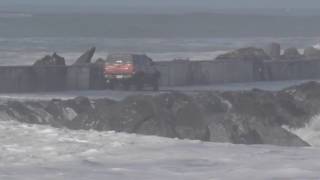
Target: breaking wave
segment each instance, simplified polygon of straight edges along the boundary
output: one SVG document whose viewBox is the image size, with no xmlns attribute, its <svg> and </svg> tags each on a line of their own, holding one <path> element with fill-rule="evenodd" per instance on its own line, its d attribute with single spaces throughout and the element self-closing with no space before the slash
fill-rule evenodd
<svg viewBox="0 0 320 180">
<path fill-rule="evenodd" d="M 296 129 L 285 128 L 287 129 L 291 132 L 295 134 L 305 141 L 309 143 L 310 145 L 319 147 L 320 145 L 320 114 L 315 116 L 311 119 L 311 120 L 309 124 L 302 128 Z"/>
<path fill-rule="evenodd" d="M 179 140 L 147 136 L 131 135 L 122 133 L 89 131 L 74 131 L 63 129 L 58 129 L 47 126 L 32 125 L 9 121 L 0 121 L 0 159 L 0 174 L 1 179 L 21 180 L 26 179 L 42 180 L 55 179 L 120 179 L 127 180 L 132 179 L 149 180 L 150 178 L 171 180 L 176 179 L 192 180 L 197 179 L 255 179 L 259 178 L 268 180 L 275 179 L 319 179 L 320 157 L 318 148 L 302 148 L 267 146 L 255 146 L 209 143 L 204 143 L 199 141 Z"/>
<path fill-rule="evenodd" d="M 313 46 L 313 47 L 317 49 L 320 49 L 320 43 L 317 44 Z"/>
</svg>

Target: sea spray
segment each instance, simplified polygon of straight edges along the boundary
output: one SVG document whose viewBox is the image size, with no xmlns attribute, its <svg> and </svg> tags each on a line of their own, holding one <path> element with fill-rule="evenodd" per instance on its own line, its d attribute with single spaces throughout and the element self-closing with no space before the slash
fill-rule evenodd
<svg viewBox="0 0 320 180">
<path fill-rule="evenodd" d="M 295 134 L 308 143 L 313 146 L 320 146 L 320 114 L 313 117 L 312 118 L 309 123 L 305 125 L 305 127 L 297 129 L 290 128 L 288 127 L 283 127 L 286 129 Z"/>
</svg>

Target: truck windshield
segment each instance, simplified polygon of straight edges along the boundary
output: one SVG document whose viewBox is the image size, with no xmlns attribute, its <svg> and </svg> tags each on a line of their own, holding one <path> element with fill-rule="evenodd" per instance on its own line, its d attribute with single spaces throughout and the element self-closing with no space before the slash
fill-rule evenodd
<svg viewBox="0 0 320 180">
<path fill-rule="evenodd" d="M 111 56 L 110 58 L 109 56 L 106 62 L 108 64 L 131 64 L 132 62 L 132 58 L 124 56 L 123 57 Z"/>
</svg>

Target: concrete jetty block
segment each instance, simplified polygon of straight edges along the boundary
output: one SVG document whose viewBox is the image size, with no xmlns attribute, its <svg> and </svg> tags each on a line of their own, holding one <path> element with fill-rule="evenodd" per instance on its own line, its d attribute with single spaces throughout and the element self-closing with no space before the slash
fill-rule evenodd
<svg viewBox="0 0 320 180">
<path fill-rule="evenodd" d="M 265 71 L 267 79 L 268 80 L 295 80 L 312 79 L 319 78 L 320 76 L 320 61 L 316 60 L 307 60 L 303 61 L 299 60 L 290 60 L 288 61 L 277 61 L 265 62 Z"/>
<path fill-rule="evenodd" d="M 67 67 L 66 86 L 67 90 L 89 90 L 90 88 L 90 66 L 69 66 Z"/>
<path fill-rule="evenodd" d="M 160 62 L 156 62 L 156 67 L 161 74 L 160 83 L 161 86 L 181 86 L 188 85 L 191 83 L 190 80 L 190 66 L 191 62 L 186 60 L 187 61 L 172 61 Z"/>
<path fill-rule="evenodd" d="M 58 91 L 65 90 L 66 81 L 66 77 L 67 67 L 65 66 L 33 66 L 32 68 L 34 76 L 35 76 L 36 86 L 35 85 L 36 91 Z"/>
<path fill-rule="evenodd" d="M 199 84 L 203 85 L 210 84 L 224 83 L 237 82 L 249 82 L 254 80 L 253 67 L 253 63 L 251 62 L 237 61 L 200 61 L 198 62 L 193 62 L 190 69 L 191 69 L 192 79 L 192 84 Z"/>
<path fill-rule="evenodd" d="M 35 79 L 35 75 L 32 70 L 32 67 L 26 66 L 17 66 L 13 67 L 7 66 L 3 66 L 1 67 L 0 68 L 0 92 L 31 92 L 36 90 L 35 87 L 36 83 Z"/>
</svg>

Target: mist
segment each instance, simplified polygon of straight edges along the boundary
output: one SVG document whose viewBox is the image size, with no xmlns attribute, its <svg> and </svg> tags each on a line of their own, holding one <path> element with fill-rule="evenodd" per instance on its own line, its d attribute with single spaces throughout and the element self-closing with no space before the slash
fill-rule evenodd
<svg viewBox="0 0 320 180">
<path fill-rule="evenodd" d="M 78 0 L 76 3 L 72 0 L 58 0 L 54 1 L 44 0 L 31 0 L 27 1 L 17 0 L 2 0 L 0 3 L 0 11 L 14 11 L 50 13 L 127 13 L 179 13 L 202 12 L 216 12 L 239 13 L 274 14 L 279 14 L 310 15 L 319 14 L 320 1 L 314 0 L 308 0 L 304 1 L 296 0 L 243 0 L 239 1 L 231 0 L 202 0 L 198 1 L 188 0 L 112 0 L 105 1 L 101 0 L 94 0 L 90 1 L 82 0 Z"/>
</svg>

